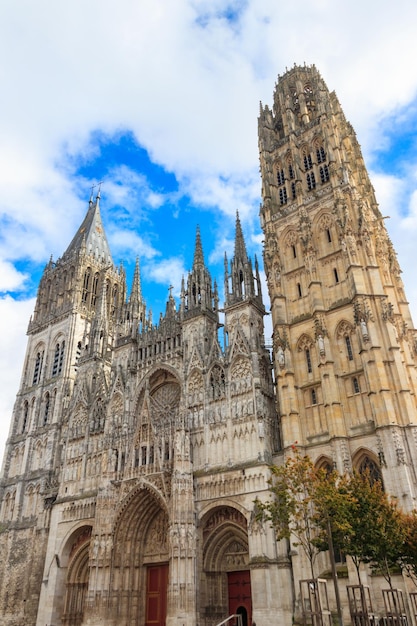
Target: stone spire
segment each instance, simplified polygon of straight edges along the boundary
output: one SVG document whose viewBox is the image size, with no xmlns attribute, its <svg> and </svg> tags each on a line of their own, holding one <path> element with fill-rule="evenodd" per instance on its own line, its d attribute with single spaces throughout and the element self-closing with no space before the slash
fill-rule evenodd
<svg viewBox="0 0 417 626">
<path fill-rule="evenodd" d="M 92 197 L 90 197 L 88 212 L 63 256 L 65 258 L 79 253 L 84 250 L 87 255 L 93 256 L 104 263 L 108 264 L 113 262 L 109 246 L 103 225 L 100 210 L 100 193 L 99 191 L 94 202 Z"/>
<path fill-rule="evenodd" d="M 185 309 L 187 313 L 212 312 L 217 311 L 216 306 L 215 294 L 212 287 L 212 282 L 210 274 L 205 264 L 201 239 L 200 230 L 197 226 L 193 266 L 191 271 L 188 276 L 187 287 L 185 294 Z"/>
<path fill-rule="evenodd" d="M 225 285 L 227 285 L 226 295 L 226 304 L 230 304 L 241 301 L 254 298 L 260 298 L 260 302 L 262 303 L 260 288 L 259 271 L 257 266 L 256 289 L 251 258 L 248 257 L 239 215 L 237 211 L 236 221 L 234 256 L 231 261 L 230 268 L 230 276 L 227 269 L 227 260 L 225 257 Z M 229 277 L 231 280 L 231 290 L 229 294 Z"/>
</svg>

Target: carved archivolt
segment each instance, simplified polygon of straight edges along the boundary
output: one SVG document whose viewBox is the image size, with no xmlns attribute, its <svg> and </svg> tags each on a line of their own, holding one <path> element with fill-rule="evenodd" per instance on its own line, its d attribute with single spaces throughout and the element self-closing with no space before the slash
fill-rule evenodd
<svg viewBox="0 0 417 626">
<path fill-rule="evenodd" d="M 205 571 L 230 571 L 234 569 L 240 569 L 247 566 L 249 559 L 247 528 L 247 522 L 244 516 L 238 511 L 230 507 L 223 507 L 213 512 L 207 521 L 203 529 L 203 537 L 204 567 Z"/>
</svg>

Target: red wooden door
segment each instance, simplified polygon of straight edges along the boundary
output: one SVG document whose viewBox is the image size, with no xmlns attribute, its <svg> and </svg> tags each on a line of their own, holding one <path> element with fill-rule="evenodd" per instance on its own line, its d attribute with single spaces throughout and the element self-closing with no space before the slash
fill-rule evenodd
<svg viewBox="0 0 417 626">
<path fill-rule="evenodd" d="M 228 572 L 228 579 L 229 607 L 229 614 L 242 614 L 242 626 L 251 626 L 252 622 L 252 606 L 251 593 L 250 570 L 243 570 L 245 571 L 233 572 Z"/>
<path fill-rule="evenodd" d="M 165 626 L 166 617 L 167 599 L 168 569 L 168 564 L 152 566 L 147 567 L 147 581 L 146 604 L 146 626 Z"/>
</svg>

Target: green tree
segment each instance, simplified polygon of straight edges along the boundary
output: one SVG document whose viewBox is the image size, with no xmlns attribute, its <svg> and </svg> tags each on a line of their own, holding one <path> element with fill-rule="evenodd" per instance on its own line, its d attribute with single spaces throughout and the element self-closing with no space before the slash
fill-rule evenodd
<svg viewBox="0 0 417 626">
<path fill-rule="evenodd" d="M 413 510 L 411 513 L 403 515 L 403 524 L 405 536 L 404 547 L 402 558 L 402 567 L 407 576 L 411 579 L 415 586 L 417 586 L 417 511 Z"/>
<path fill-rule="evenodd" d="M 404 548 L 405 535 L 404 531 L 403 516 L 395 501 L 391 501 L 383 489 L 381 482 L 373 480 L 368 473 L 361 474 L 355 473 L 351 476 L 343 477 L 338 483 L 338 490 L 342 498 L 346 498 L 343 524 L 336 524 L 333 528 L 333 535 L 335 542 L 343 547 L 344 552 L 351 557 L 356 568 L 359 584 L 361 584 L 360 575 L 360 563 L 368 563 L 374 571 L 381 572 L 391 587 L 391 571 L 400 564 Z"/>
<path fill-rule="evenodd" d="M 325 470 L 315 468 L 309 456 L 302 456 L 294 446 L 294 455 L 286 460 L 283 466 L 271 466 L 272 477 L 269 482 L 272 497 L 269 501 L 262 503 L 257 499 L 258 517 L 269 520 L 275 532 L 277 540 L 288 539 L 293 547 L 301 547 L 309 560 L 312 578 L 314 578 L 314 565 L 317 555 L 320 551 L 328 549 L 328 518 L 326 506 L 326 500 L 335 502 L 337 498 L 334 478 L 329 476 Z"/>
</svg>

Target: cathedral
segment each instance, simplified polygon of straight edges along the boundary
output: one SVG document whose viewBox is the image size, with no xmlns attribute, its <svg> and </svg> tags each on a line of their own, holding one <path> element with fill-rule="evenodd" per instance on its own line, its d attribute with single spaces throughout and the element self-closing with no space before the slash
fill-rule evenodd
<svg viewBox="0 0 417 626">
<path fill-rule="evenodd" d="M 315 66 L 295 66 L 277 79 L 272 107 L 260 105 L 259 146 L 262 185 L 261 224 L 264 235 L 263 259 L 269 294 L 262 296 L 258 262 L 248 257 L 239 216 L 236 220 L 234 254 L 225 264 L 222 302 L 205 260 L 201 233 L 197 228 L 192 269 L 182 284 L 178 302 L 170 295 L 157 325 L 150 320 L 142 292 L 139 263 L 128 290 L 123 268 L 115 267 L 100 215 L 100 194 L 91 198 L 82 224 L 60 258 L 46 266 L 39 286 L 34 313 L 29 322 L 27 350 L 9 432 L 0 483 L 0 623 L 9 626 L 216 626 L 235 613 L 241 616 L 242 626 L 295 623 L 299 602 L 299 580 L 310 576 L 304 556 L 285 541 L 276 542 L 273 530 L 256 517 L 255 499 L 267 500 L 271 464 L 283 464 L 295 443 L 319 467 L 332 467 L 343 473 L 368 468 L 407 511 L 415 508 L 417 445 L 417 341 L 395 253 L 384 224 L 354 131 L 346 119 L 335 92 L 330 92 Z M 272 360 L 264 338 L 265 304 L 272 314 L 273 336 Z M 328 554 L 320 555 L 321 574 L 329 569 Z"/>
</svg>

